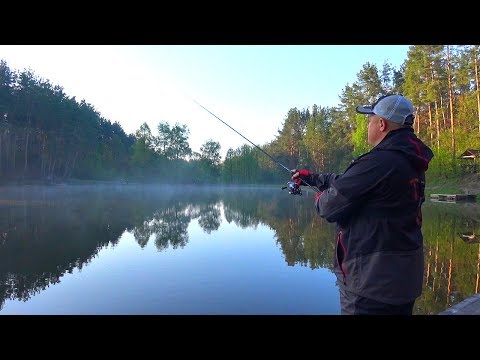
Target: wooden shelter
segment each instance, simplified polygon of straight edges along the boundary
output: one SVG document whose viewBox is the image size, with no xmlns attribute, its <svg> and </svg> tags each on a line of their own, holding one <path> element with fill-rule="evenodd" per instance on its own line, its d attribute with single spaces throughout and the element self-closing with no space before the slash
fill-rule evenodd
<svg viewBox="0 0 480 360">
<path fill-rule="evenodd" d="M 464 159 L 462 164 L 461 165 L 462 171 L 465 173 L 477 173 L 479 169 L 480 157 L 480 150 L 474 149 L 466 149 L 459 157 L 460 159 Z"/>
</svg>

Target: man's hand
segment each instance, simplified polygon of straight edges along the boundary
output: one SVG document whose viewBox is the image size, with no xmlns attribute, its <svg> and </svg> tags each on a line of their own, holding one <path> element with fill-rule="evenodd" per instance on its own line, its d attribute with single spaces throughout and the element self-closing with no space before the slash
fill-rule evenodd
<svg viewBox="0 0 480 360">
<path fill-rule="evenodd" d="M 303 185 L 305 184 L 312 185 L 310 182 L 312 173 L 305 169 L 297 170 L 298 169 L 293 169 L 292 171 L 291 169 L 292 176 L 292 180 L 294 181 L 299 185 Z"/>
</svg>

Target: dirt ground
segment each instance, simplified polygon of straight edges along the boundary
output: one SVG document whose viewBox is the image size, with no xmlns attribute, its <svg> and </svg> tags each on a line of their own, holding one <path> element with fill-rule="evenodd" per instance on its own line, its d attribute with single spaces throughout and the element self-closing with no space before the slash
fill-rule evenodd
<svg viewBox="0 0 480 360">
<path fill-rule="evenodd" d="M 464 177 L 459 181 L 459 187 L 461 191 L 466 194 L 480 194 L 480 174 L 472 174 Z"/>
</svg>

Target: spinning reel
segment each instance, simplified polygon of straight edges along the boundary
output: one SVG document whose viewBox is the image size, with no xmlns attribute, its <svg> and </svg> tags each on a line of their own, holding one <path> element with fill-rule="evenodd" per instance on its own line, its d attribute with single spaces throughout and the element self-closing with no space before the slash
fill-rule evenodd
<svg viewBox="0 0 480 360">
<path fill-rule="evenodd" d="M 288 183 L 287 181 L 287 186 L 282 187 L 282 190 L 287 189 L 290 195 L 302 195 L 302 191 L 300 187 L 297 183 L 293 181 L 289 181 Z"/>
</svg>

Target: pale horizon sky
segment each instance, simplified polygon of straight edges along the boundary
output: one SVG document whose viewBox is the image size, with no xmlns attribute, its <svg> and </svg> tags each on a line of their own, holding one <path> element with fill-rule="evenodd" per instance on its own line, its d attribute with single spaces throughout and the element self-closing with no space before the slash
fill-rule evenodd
<svg viewBox="0 0 480 360">
<path fill-rule="evenodd" d="M 235 149 L 248 142 L 199 106 L 194 101 L 198 102 L 255 144 L 262 145 L 275 139 L 290 109 L 295 107 L 300 110 L 316 105 L 324 107 L 337 106 L 343 89 L 357 80 L 357 74 L 367 62 L 377 65 L 380 70 L 385 62 L 391 63 L 397 70 L 406 59 L 409 45 L 0 45 L 0 60 L 5 60 L 11 70 L 31 69 L 38 78 L 48 79 L 53 85 L 60 85 L 69 97 L 75 96 L 78 103 L 83 99 L 90 104 L 106 119 L 119 123 L 127 134 L 133 134 L 146 121 L 154 135 L 158 135 L 157 126 L 161 122 L 184 124 L 190 131 L 188 140 L 192 150 L 199 152 L 202 144 L 211 139 L 220 143 L 222 160 L 229 148 Z"/>
</svg>

